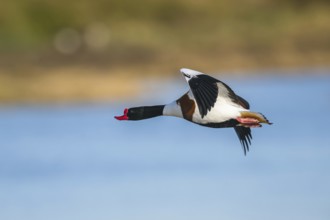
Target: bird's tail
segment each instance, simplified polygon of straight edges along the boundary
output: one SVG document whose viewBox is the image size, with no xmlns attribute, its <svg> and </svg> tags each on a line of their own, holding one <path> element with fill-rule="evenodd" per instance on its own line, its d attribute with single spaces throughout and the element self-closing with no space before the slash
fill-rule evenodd
<svg viewBox="0 0 330 220">
<path fill-rule="evenodd" d="M 261 127 L 261 123 L 269 124 L 269 125 L 273 124 L 261 113 L 255 112 L 246 111 L 242 111 L 241 114 L 242 115 L 238 118 L 236 119 L 238 120 L 241 126 L 254 127 Z"/>
</svg>

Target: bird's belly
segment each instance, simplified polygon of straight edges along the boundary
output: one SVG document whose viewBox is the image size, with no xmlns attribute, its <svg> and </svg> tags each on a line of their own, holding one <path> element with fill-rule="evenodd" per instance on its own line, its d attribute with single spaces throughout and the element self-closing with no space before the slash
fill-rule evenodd
<svg viewBox="0 0 330 220">
<path fill-rule="evenodd" d="M 216 105 L 202 118 L 198 110 L 196 110 L 193 116 L 193 121 L 197 123 L 203 124 L 212 123 L 219 123 L 227 121 L 233 119 L 235 119 L 241 115 L 240 111 L 249 111 L 245 109 L 237 106 L 229 105 L 224 105 L 218 106 Z"/>
</svg>

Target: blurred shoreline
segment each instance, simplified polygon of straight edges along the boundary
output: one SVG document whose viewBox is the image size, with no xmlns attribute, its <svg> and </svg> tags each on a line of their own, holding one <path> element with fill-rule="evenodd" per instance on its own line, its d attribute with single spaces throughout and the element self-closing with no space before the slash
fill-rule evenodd
<svg viewBox="0 0 330 220">
<path fill-rule="evenodd" d="M 0 104 L 19 103 L 37 103 L 48 102 L 55 103 L 114 100 L 134 98 L 139 92 L 143 91 L 143 81 L 152 78 L 165 78 L 176 77 L 180 68 L 184 67 L 198 70 L 207 73 L 248 74 L 253 71 L 263 74 L 261 70 L 324 68 L 330 68 L 330 3 L 326 0 L 303 1 L 299 0 L 257 0 L 237 1 L 225 0 L 217 1 L 209 0 L 201 1 L 179 0 L 152 0 L 130 1 L 126 0 L 96 1 L 82 0 L 78 2 L 30 0 L 25 1 L 14 0 L 4 3 L 0 9 Z"/>
<path fill-rule="evenodd" d="M 93 102 L 99 103 L 113 101 L 131 100 L 139 96 L 144 92 L 148 92 L 147 82 L 155 82 L 161 85 L 163 81 L 176 78 L 179 78 L 179 71 L 180 67 L 174 71 L 156 71 L 157 67 L 143 68 L 124 68 L 120 69 L 73 66 L 69 67 L 33 68 L 29 68 L 29 73 L 25 74 L 15 73 L 9 74 L 0 69 L 0 101 L 1 105 L 23 104 L 63 104 Z M 330 74 L 330 68 L 327 66 L 309 67 L 304 68 L 300 67 L 287 67 L 272 69 L 267 68 L 249 69 L 241 70 L 237 69 L 217 70 L 209 72 L 199 68 L 195 69 L 211 75 L 216 75 L 220 74 L 226 77 L 237 77 L 246 78 L 252 75 L 257 75 L 264 76 L 274 74 L 285 76 L 290 75 L 297 77 L 308 74 L 314 74 L 315 71 L 308 71 L 309 70 L 316 70 L 320 69 L 329 71 L 316 71 L 319 74 Z M 186 65 L 181 67 L 191 67 Z"/>
</svg>

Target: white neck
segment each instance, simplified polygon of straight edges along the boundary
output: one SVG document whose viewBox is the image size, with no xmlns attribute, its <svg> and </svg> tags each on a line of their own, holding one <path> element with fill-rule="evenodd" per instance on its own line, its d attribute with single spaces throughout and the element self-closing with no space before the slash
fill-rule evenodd
<svg viewBox="0 0 330 220">
<path fill-rule="evenodd" d="M 165 105 L 163 112 L 163 115 L 168 116 L 173 116 L 183 118 L 182 111 L 180 107 L 175 100 L 174 102 L 173 102 L 169 104 Z"/>
</svg>

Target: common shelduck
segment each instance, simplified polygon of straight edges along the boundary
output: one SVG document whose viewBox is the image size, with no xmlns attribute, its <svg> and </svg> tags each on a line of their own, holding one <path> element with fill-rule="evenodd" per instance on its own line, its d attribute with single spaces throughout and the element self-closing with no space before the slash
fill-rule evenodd
<svg viewBox="0 0 330 220">
<path fill-rule="evenodd" d="M 179 117 L 200 125 L 213 128 L 222 128 L 233 127 L 242 145 L 245 155 L 249 148 L 252 137 L 250 128 L 261 127 L 261 123 L 271 124 L 263 114 L 255 112 L 251 112 L 249 109 L 249 103 L 241 97 L 235 94 L 233 90 L 226 84 L 210 76 L 194 70 L 183 68 L 180 70 L 189 84 L 190 90 L 177 100 L 169 104 L 163 105 L 147 106 L 128 108 L 124 109 L 124 115 L 114 117 L 118 120 L 141 120 L 159 116 L 174 116 Z"/>
</svg>

